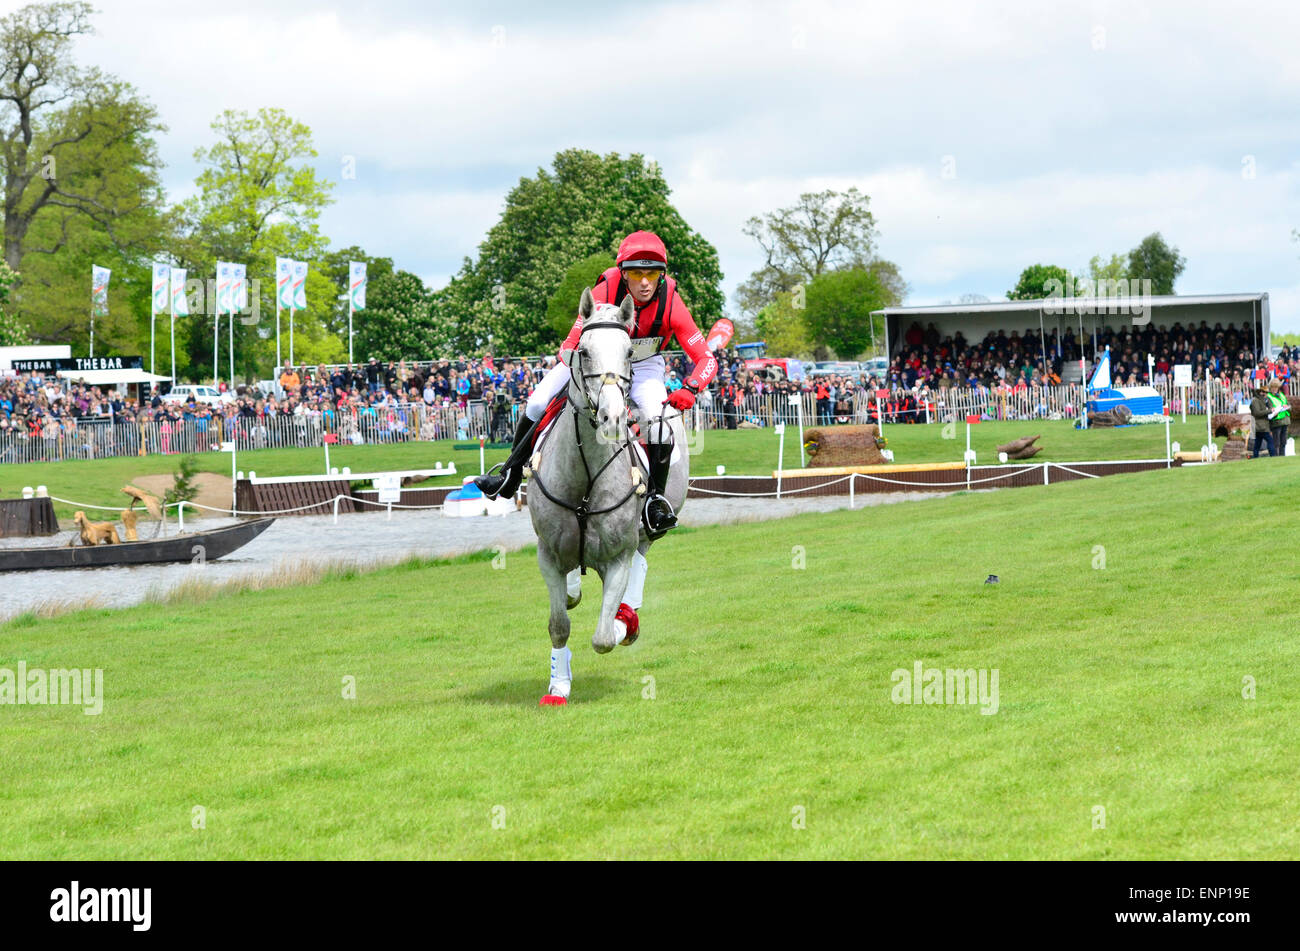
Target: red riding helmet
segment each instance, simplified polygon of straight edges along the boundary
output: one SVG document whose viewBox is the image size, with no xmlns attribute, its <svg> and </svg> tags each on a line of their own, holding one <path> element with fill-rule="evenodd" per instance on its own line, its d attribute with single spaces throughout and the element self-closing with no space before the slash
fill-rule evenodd
<svg viewBox="0 0 1300 951">
<path fill-rule="evenodd" d="M 631 233 L 621 242 L 615 262 L 620 268 L 635 267 L 656 267 L 666 269 L 666 248 L 661 239 L 654 232 L 639 231 Z"/>
</svg>

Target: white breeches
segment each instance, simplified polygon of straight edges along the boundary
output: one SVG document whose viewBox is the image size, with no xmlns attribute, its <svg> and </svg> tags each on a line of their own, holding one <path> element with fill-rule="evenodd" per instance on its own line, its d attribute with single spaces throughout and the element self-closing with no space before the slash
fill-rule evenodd
<svg viewBox="0 0 1300 951">
<path fill-rule="evenodd" d="M 630 397 L 640 408 L 643 421 L 642 432 L 648 442 L 672 442 L 671 427 L 650 424 L 661 416 L 668 395 L 663 380 L 665 365 L 663 355 L 656 355 L 633 363 Z M 548 404 L 565 389 L 571 378 L 569 367 L 562 363 L 557 363 L 543 377 L 528 400 L 525 412 L 534 421 L 541 419 Z"/>
</svg>

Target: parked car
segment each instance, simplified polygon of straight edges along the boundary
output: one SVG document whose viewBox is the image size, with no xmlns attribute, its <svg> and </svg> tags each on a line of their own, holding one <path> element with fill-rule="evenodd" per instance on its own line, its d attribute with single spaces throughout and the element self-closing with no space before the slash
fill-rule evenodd
<svg viewBox="0 0 1300 951">
<path fill-rule="evenodd" d="M 889 360 L 885 357 L 874 357 L 864 361 L 860 364 L 862 374 L 869 377 L 874 375 L 878 380 L 883 382 L 887 375 L 889 367 Z"/>
<path fill-rule="evenodd" d="M 170 391 L 162 398 L 167 401 L 183 403 L 188 401 L 192 396 L 196 403 L 205 403 L 209 405 L 220 405 L 234 401 L 231 395 L 222 393 L 212 386 L 204 385 L 181 384 L 172 387 Z"/>
<path fill-rule="evenodd" d="M 814 364 L 812 368 L 807 370 L 808 376 L 813 377 L 837 375 L 856 378 L 860 372 L 860 366 L 857 362 L 845 361 L 822 361 Z"/>
</svg>

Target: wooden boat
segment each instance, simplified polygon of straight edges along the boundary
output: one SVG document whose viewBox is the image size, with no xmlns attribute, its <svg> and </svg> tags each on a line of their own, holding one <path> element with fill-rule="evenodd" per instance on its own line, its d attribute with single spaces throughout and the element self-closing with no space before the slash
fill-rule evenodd
<svg viewBox="0 0 1300 951">
<path fill-rule="evenodd" d="M 22 548 L 0 548 L 0 571 L 38 570 L 187 562 L 218 559 L 242 547 L 262 533 L 274 522 L 276 518 L 264 518 L 239 523 L 207 531 L 194 532 L 147 540 L 90 546 L 81 545 L 79 541 L 73 546 Z"/>
</svg>

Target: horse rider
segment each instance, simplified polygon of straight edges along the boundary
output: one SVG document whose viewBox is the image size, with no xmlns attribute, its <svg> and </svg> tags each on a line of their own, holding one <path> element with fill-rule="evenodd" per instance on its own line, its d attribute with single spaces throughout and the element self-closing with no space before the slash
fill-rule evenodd
<svg viewBox="0 0 1300 951">
<path fill-rule="evenodd" d="M 641 409 L 649 466 L 649 484 L 643 516 L 648 533 L 656 536 L 675 526 L 677 517 L 664 495 L 673 447 L 672 431 L 660 408 L 665 404 L 684 413 L 717 374 L 717 363 L 697 325 L 678 292 L 675 280 L 667 276 L 667 253 L 663 241 L 652 232 L 638 231 L 628 235 L 619 246 L 615 266 L 603 272 L 592 289 L 593 301 L 618 306 L 629 293 L 637 310 L 631 335 L 633 341 L 644 340 L 652 352 L 633 361 L 630 397 Z M 486 496 L 511 498 L 518 487 L 530 437 L 551 400 L 562 392 L 570 381 L 570 367 L 558 361 L 536 386 L 519 421 L 511 454 L 498 473 L 488 473 L 473 480 Z M 669 396 L 664 383 L 665 362 L 663 352 L 674 337 L 695 366 L 680 387 Z M 576 349 L 582 330 L 582 317 L 578 317 L 560 349 Z"/>
</svg>

